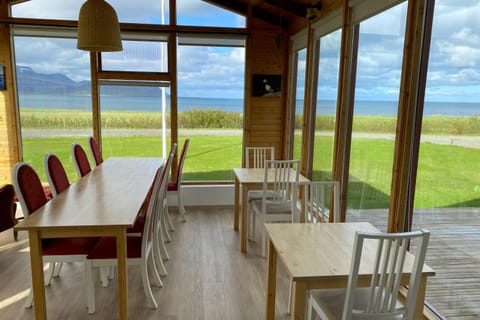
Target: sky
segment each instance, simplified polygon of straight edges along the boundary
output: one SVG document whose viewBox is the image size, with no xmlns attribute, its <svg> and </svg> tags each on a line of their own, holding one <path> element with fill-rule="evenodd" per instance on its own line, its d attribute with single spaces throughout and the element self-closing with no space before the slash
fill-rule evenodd
<svg viewBox="0 0 480 320">
<path fill-rule="evenodd" d="M 436 0 L 426 96 L 426 101 L 467 102 L 480 102 L 480 17 L 480 0 Z M 361 23 L 357 77 L 356 98 L 364 100 L 397 100 L 398 96 L 407 5 L 404 3 Z M 244 48 L 228 48 L 180 46 L 178 52 L 178 72 L 179 96 L 194 97 L 243 98 Z M 17 64 L 32 66 L 36 72 L 65 74 L 76 81 L 86 80 L 89 76 L 88 53 L 75 49 L 76 40 L 46 39 L 24 39 L 16 38 L 16 56 Z M 225 26 L 244 26 L 245 19 L 199 0 L 177 0 L 178 24 Z M 82 0 L 32 0 L 13 8 L 14 16 L 70 19 L 77 19 Z M 334 99 L 336 95 L 336 80 L 338 76 L 338 55 L 340 31 L 333 35 L 323 38 L 321 44 L 321 74 L 319 82 L 319 91 L 325 99 Z M 146 69 L 157 68 L 161 59 L 161 46 L 144 46 L 129 44 L 124 42 L 124 52 L 109 57 L 112 66 Z M 109 0 L 122 22 L 139 22 L 160 23 L 161 8 L 159 0 L 142 0 L 140 6 L 138 1 Z"/>
</svg>

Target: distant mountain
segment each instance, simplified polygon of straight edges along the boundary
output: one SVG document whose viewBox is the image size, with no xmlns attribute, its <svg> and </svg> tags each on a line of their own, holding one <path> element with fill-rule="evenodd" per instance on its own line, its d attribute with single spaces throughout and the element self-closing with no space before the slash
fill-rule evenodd
<svg viewBox="0 0 480 320">
<path fill-rule="evenodd" d="M 21 66 L 17 66 L 17 83 L 19 94 L 43 94 L 66 95 L 90 95 L 91 89 L 91 81 L 84 81 L 76 82 L 65 75 L 58 73 L 48 74 L 35 72 L 31 67 Z M 160 96 L 160 89 L 153 87 L 143 87 L 123 86 L 120 88 L 116 86 L 104 86 L 102 89 L 102 94 L 113 96 Z"/>
</svg>

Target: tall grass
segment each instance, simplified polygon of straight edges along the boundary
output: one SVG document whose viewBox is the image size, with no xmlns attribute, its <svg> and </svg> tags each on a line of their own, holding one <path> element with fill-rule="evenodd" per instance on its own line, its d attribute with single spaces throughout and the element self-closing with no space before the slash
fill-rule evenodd
<svg viewBox="0 0 480 320">
<path fill-rule="evenodd" d="M 92 120 L 91 112 L 79 110 L 43 110 L 23 108 L 21 112 L 22 127 L 28 129 L 80 129 L 91 128 Z M 230 112 L 214 109 L 192 109 L 178 113 L 178 127 L 182 129 L 187 128 L 194 128 L 203 129 L 210 128 L 227 129 L 241 129 L 243 125 L 243 114 L 238 112 Z M 427 116 L 423 118 L 422 134 L 457 135 L 480 135 L 480 115 L 467 117 L 445 116 Z M 105 111 L 101 113 L 102 128 L 129 129 L 161 129 L 161 112 L 106 111 Z M 366 116 L 356 115 L 354 121 L 354 130 L 359 132 L 380 133 L 395 133 L 397 117 L 391 116 Z M 334 115 L 318 115 L 315 124 L 317 131 L 333 131 L 335 127 Z M 297 115 L 295 121 L 296 129 L 302 129 L 302 115 Z M 170 124 L 170 113 L 166 113 L 166 122 Z"/>
<path fill-rule="evenodd" d="M 92 117 L 91 112 L 79 110 L 41 110 L 24 108 L 21 112 L 21 116 L 22 128 L 29 129 L 82 129 L 91 128 L 92 122 Z M 178 124 L 179 128 L 224 128 L 241 129 L 243 126 L 243 114 L 236 112 L 228 112 L 220 110 L 208 109 L 191 109 L 178 114 Z M 111 129 L 160 129 L 162 124 L 161 117 L 161 112 L 144 112 L 122 111 L 103 111 L 101 115 L 102 128 Z M 170 113 L 166 113 L 166 123 L 170 124 Z"/>
</svg>

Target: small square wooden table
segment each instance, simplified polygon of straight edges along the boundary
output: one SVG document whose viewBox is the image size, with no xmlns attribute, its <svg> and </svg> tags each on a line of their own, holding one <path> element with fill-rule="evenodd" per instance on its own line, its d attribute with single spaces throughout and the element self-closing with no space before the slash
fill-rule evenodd
<svg viewBox="0 0 480 320">
<path fill-rule="evenodd" d="M 287 223 L 265 224 L 269 239 L 267 270 L 266 319 L 271 320 L 275 319 L 275 303 L 277 256 L 281 259 L 284 264 L 289 275 L 293 281 L 292 306 L 291 319 L 304 319 L 306 295 L 308 290 L 322 288 L 342 288 L 346 287 L 349 275 L 355 235 L 356 230 L 371 232 L 381 232 L 369 223 L 362 223 Z M 414 317 L 416 319 L 423 319 L 423 310 L 426 285 L 428 276 L 432 276 L 436 273 L 428 266 L 424 264 Z M 359 279 L 360 285 L 368 286 L 370 277 L 367 273 L 371 271 L 373 267 L 360 265 L 360 274 L 364 274 Z M 365 254 L 371 255 L 364 261 L 375 261 L 376 249 L 372 250 L 364 250 Z M 406 263 L 413 263 L 413 254 L 407 253 Z M 368 270 L 362 273 L 362 269 Z M 408 281 L 407 275 L 404 280 Z"/>
<path fill-rule="evenodd" d="M 241 209 L 242 207 L 241 222 L 241 251 L 245 253 L 247 250 L 247 211 L 248 191 L 252 189 L 262 189 L 264 180 L 265 172 L 265 168 L 234 168 L 235 181 L 234 224 L 234 230 L 239 230 L 240 204 L 239 202 L 240 198 L 240 187 L 242 187 L 242 202 Z M 310 182 L 310 180 L 300 174 L 299 177 L 299 184 L 305 184 Z M 292 180 L 295 176 L 295 174 L 290 174 Z M 269 179 L 273 181 L 273 170 L 272 175 Z"/>
</svg>

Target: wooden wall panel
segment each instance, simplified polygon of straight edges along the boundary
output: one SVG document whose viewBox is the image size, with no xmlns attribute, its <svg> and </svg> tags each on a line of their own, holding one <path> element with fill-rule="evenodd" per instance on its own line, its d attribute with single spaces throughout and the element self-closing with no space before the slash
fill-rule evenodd
<svg viewBox="0 0 480 320">
<path fill-rule="evenodd" d="M 5 66 L 5 77 L 7 90 L 0 91 L 0 184 L 11 183 L 11 175 L 13 166 L 19 161 L 20 156 L 18 139 L 17 138 L 16 111 L 15 104 L 14 87 L 13 68 L 10 48 L 11 42 L 9 25 L 4 24 L 0 24 L 0 66 Z M 7 16 L 7 9 L 5 1 L 0 1 L 0 16 Z"/>
<path fill-rule="evenodd" d="M 244 134 L 244 146 L 275 146 L 275 156 L 278 160 L 282 158 L 286 149 L 284 143 L 284 133 L 286 129 L 285 123 L 286 69 L 287 60 L 286 59 L 288 47 L 286 41 L 287 37 L 284 31 L 279 28 L 264 24 L 256 19 L 250 19 L 248 28 L 249 34 L 247 41 L 245 83 L 245 111 Z M 252 80 L 254 74 L 276 74 L 281 75 L 282 79 L 281 88 L 282 92 L 280 97 L 252 97 Z"/>
</svg>

